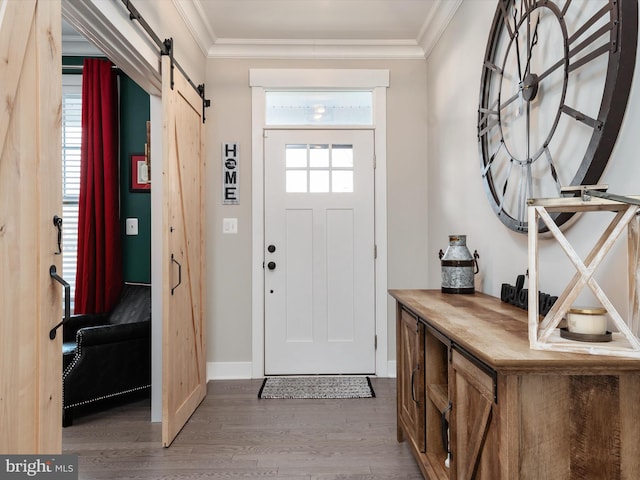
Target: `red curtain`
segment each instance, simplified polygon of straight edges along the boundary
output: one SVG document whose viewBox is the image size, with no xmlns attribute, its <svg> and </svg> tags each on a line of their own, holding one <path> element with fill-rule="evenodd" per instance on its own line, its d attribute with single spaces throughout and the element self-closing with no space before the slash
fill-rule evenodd
<svg viewBox="0 0 640 480">
<path fill-rule="evenodd" d="M 83 68 L 82 91 L 82 123 L 81 170 L 78 229 L 78 249 L 74 313 L 96 313 L 110 311 L 117 300 L 122 288 L 121 236 L 119 214 L 118 141 L 118 101 L 116 75 L 109 60 L 85 59 Z"/>
</svg>

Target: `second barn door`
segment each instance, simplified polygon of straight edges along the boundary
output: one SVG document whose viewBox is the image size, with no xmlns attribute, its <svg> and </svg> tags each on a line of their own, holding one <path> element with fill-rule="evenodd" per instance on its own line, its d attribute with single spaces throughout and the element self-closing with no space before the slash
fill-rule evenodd
<svg viewBox="0 0 640 480">
<path fill-rule="evenodd" d="M 202 112 L 202 100 L 177 68 L 171 76 L 170 57 L 162 56 L 163 146 L 163 284 L 162 288 L 163 308 L 163 396 L 162 441 L 164 446 L 169 446 L 206 395 L 205 302 L 204 249 L 204 203 L 203 192 L 204 170 L 204 146 Z"/>
</svg>

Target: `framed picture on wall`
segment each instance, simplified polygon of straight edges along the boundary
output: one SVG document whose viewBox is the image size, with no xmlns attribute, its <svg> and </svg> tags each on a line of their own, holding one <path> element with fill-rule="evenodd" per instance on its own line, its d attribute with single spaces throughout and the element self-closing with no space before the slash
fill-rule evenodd
<svg viewBox="0 0 640 480">
<path fill-rule="evenodd" d="M 133 154 L 131 157 L 131 175 L 130 192 L 150 192 L 151 184 L 150 182 L 149 167 L 146 156 L 143 154 Z"/>
</svg>

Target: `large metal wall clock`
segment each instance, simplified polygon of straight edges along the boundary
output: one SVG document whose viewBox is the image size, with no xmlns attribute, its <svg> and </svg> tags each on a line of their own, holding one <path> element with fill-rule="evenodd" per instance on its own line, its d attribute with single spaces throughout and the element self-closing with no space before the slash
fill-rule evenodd
<svg viewBox="0 0 640 480">
<path fill-rule="evenodd" d="M 515 231 L 527 233 L 527 198 L 560 197 L 560 186 L 596 184 L 602 175 L 616 140 L 626 106 L 634 70 L 638 29 L 638 0 L 499 0 L 489 37 L 482 70 L 478 116 L 478 135 L 482 176 L 488 198 L 495 213 L 505 225 Z M 572 214 L 558 214 L 554 219 L 559 226 L 565 223 Z"/>
</svg>

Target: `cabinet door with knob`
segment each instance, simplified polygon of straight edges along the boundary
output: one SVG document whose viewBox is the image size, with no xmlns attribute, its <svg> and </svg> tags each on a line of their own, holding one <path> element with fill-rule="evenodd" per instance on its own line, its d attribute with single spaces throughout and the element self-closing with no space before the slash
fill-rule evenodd
<svg viewBox="0 0 640 480">
<path fill-rule="evenodd" d="M 398 398 L 398 439 L 403 440 L 403 430 L 417 452 L 426 452 L 425 419 L 425 335 L 424 324 L 420 322 L 416 316 L 404 309 L 400 309 L 397 319 L 398 363 L 398 388 L 397 392 Z"/>
</svg>

